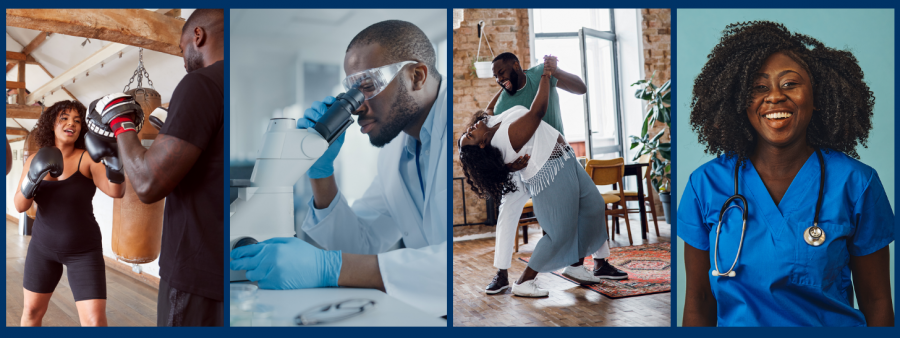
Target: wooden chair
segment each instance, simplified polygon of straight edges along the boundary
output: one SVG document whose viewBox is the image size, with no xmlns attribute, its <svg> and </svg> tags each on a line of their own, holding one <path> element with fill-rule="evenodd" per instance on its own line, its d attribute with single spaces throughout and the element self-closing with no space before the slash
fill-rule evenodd
<svg viewBox="0 0 900 338">
<path fill-rule="evenodd" d="M 617 158 L 608 160 L 598 160 L 594 159 L 588 160 L 585 165 L 585 169 L 596 185 L 615 185 L 617 192 L 615 190 L 611 192 L 603 194 L 606 216 L 621 217 L 625 219 L 630 245 L 634 245 L 631 232 L 623 186 L 624 166 L 624 158 Z M 607 208 L 612 204 L 622 208 Z M 614 231 L 610 230 L 610 235 L 614 240 Z"/>
<path fill-rule="evenodd" d="M 639 209 L 629 209 L 628 213 L 650 213 L 655 227 L 657 237 L 660 235 L 659 232 L 657 217 L 657 212 L 655 207 L 655 203 L 651 189 L 653 189 L 651 182 L 650 175 L 651 170 L 649 166 L 645 167 L 641 167 L 646 186 L 645 188 L 644 205 L 639 207 Z M 625 190 L 624 193 L 626 202 L 631 201 L 639 201 L 638 192 L 636 191 Z M 639 163 L 649 163 L 649 155 L 643 155 L 638 160 Z M 647 230 L 649 234 L 649 226 Z"/>
<path fill-rule="evenodd" d="M 524 207 L 517 226 L 516 233 L 515 243 L 514 247 L 516 252 L 520 251 L 519 250 L 519 234 L 518 227 L 522 227 L 522 235 L 524 239 L 524 244 L 528 244 L 528 225 L 535 224 L 539 224 L 533 212 L 533 204 L 530 198 Z"/>
</svg>

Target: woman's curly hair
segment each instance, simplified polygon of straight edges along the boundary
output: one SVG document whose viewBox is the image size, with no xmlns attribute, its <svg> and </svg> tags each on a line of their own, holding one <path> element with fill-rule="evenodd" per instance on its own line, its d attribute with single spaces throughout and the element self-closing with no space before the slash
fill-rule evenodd
<svg viewBox="0 0 900 338">
<path fill-rule="evenodd" d="M 511 173 L 504 162 L 502 154 L 498 148 L 488 145 L 483 148 L 474 145 L 460 146 L 460 160 L 467 182 L 475 193 L 482 198 L 490 197 L 498 201 L 506 194 L 517 190 Z M 483 111 L 477 111 L 467 126 L 473 125 L 479 121 L 490 117 Z"/>
<path fill-rule="evenodd" d="M 811 76 L 815 111 L 807 129 L 807 140 L 812 147 L 833 149 L 858 159 L 856 144 L 862 144 L 865 148 L 872 123 L 874 96 L 863 79 L 863 72 L 852 53 L 827 47 L 817 40 L 806 35 L 790 32 L 781 24 L 765 21 L 732 23 L 726 27 L 720 41 L 708 56 L 708 60 L 695 80 L 692 94 L 690 119 L 692 130 L 698 134 L 699 142 L 706 145 L 705 153 L 716 155 L 737 156 L 740 161 L 748 158 L 756 145 L 757 134 L 746 116 L 746 109 L 750 106 L 752 85 L 756 74 L 768 57 L 777 52 L 783 52 L 806 69 Z"/>
<path fill-rule="evenodd" d="M 86 107 L 77 101 L 71 100 L 63 100 L 55 103 L 49 107 L 41 114 L 33 131 L 34 135 L 34 140 L 39 148 L 55 146 L 55 128 L 57 119 L 60 113 L 70 110 L 74 110 L 78 112 L 81 120 L 81 127 L 79 136 L 73 146 L 78 149 L 85 149 L 85 143 L 84 136 L 87 131 L 86 116 Z"/>
</svg>

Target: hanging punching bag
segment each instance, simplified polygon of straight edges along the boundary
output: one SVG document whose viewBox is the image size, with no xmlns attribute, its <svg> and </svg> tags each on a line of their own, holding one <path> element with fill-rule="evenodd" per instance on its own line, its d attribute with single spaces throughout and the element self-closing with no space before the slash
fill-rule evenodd
<svg viewBox="0 0 900 338">
<path fill-rule="evenodd" d="M 164 199 L 151 204 L 145 204 L 141 202 L 131 184 L 126 171 L 125 180 L 125 192 L 123 198 L 114 200 L 113 212 L 112 249 L 118 259 L 130 263 L 140 264 L 152 262 L 158 257 L 160 252 L 164 210 Z M 158 132 L 149 123 L 148 119 L 151 112 L 161 105 L 161 98 L 158 92 L 149 88 L 137 88 L 126 92 L 126 94 L 132 95 L 145 113 L 144 127 L 138 135 L 144 147 L 149 147 Z"/>
</svg>

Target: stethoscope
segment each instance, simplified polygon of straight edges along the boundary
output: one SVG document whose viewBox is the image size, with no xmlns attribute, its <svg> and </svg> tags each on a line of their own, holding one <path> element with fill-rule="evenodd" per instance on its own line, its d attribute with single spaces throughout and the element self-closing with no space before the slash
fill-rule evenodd
<svg viewBox="0 0 900 338">
<path fill-rule="evenodd" d="M 726 276 L 727 277 L 735 277 L 736 273 L 734 269 L 739 258 L 743 243 L 747 226 L 748 205 L 746 199 L 738 193 L 738 188 L 739 182 L 738 178 L 740 165 L 737 162 L 735 166 L 734 183 L 734 195 L 728 198 L 724 204 L 720 212 L 715 241 L 714 258 L 715 269 L 711 274 L 716 277 Z M 723 273 L 720 270 L 718 264 L 718 249 L 719 237 L 722 226 L 724 213 L 733 208 L 742 210 L 742 230 L 739 245 L 735 259 L 729 270 Z M 821 172 L 819 192 L 815 210 L 813 226 L 806 228 L 803 233 L 803 237 L 807 244 L 814 246 L 819 246 L 825 242 L 825 235 L 824 230 L 817 225 L 818 221 L 818 217 L 823 197 L 824 190 L 825 174 L 824 161 L 819 148 L 815 152 L 820 165 Z M 740 200 L 744 206 L 736 205 L 728 206 L 733 200 Z"/>
</svg>

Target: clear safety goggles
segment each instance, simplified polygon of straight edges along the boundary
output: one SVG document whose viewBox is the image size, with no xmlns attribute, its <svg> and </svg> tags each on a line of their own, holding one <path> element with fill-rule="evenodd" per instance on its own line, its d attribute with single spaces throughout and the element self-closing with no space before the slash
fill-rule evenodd
<svg viewBox="0 0 900 338">
<path fill-rule="evenodd" d="M 364 95 L 366 100 L 371 99 L 377 95 L 386 88 L 397 75 L 402 68 L 407 65 L 417 63 L 416 61 L 404 61 L 376 68 L 369 69 L 349 75 L 342 82 L 346 91 L 356 87 Z"/>
</svg>

